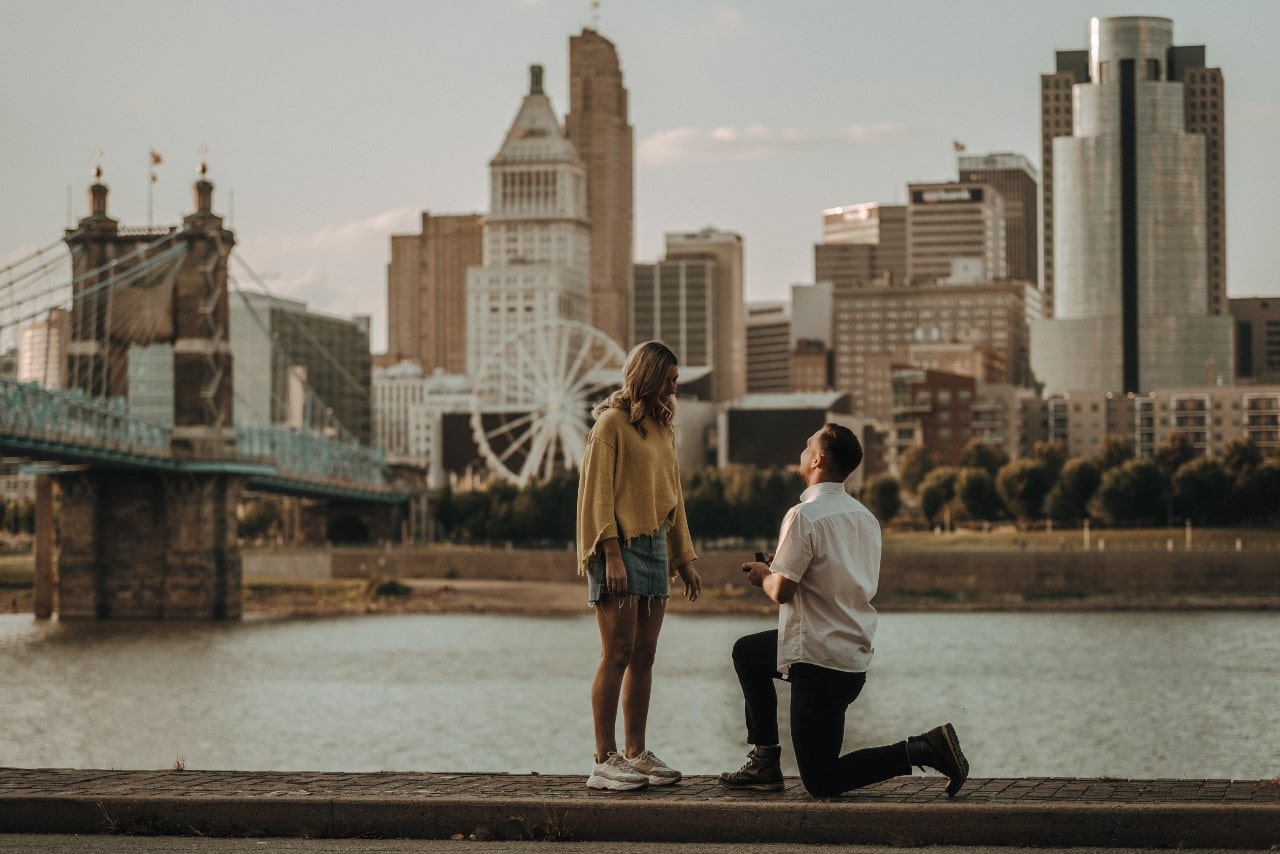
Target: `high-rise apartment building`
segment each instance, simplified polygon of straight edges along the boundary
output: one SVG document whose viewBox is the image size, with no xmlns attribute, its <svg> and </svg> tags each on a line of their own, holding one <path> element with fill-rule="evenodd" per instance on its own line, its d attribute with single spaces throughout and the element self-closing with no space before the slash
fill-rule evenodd
<svg viewBox="0 0 1280 854">
<path fill-rule="evenodd" d="M 912 284 L 924 284 L 946 280 L 951 276 L 957 262 L 968 263 L 971 278 L 986 281 L 1007 279 L 1005 236 L 1005 206 L 1003 197 L 986 183 L 962 182 L 909 183 L 906 222 L 907 248 L 907 279 Z"/>
<path fill-rule="evenodd" d="M 1221 233 L 1213 234 L 1208 170 L 1208 134 L 1187 132 L 1185 89 L 1194 63 L 1203 61 L 1203 50 L 1172 46 L 1172 21 L 1153 17 L 1123 17 L 1091 20 L 1087 64 L 1082 68 L 1077 54 L 1059 55 L 1060 72 L 1043 79 L 1044 108 L 1061 109 L 1060 96 L 1070 91 L 1072 134 L 1053 137 L 1045 175 L 1052 174 L 1052 242 L 1046 241 L 1045 284 L 1052 287 L 1053 318 L 1037 323 L 1033 336 L 1033 368 L 1049 392 L 1094 388 L 1140 393 L 1155 387 L 1183 387 L 1218 380 L 1231 383 L 1231 319 L 1218 314 L 1225 306 L 1219 283 L 1209 282 L 1207 258 L 1223 247 Z"/>
<path fill-rule="evenodd" d="M 709 397 L 717 402 L 737 399 L 746 392 L 746 321 L 743 297 L 743 248 L 741 235 L 708 228 L 699 232 L 667 233 L 665 259 L 653 264 L 634 264 L 633 340 L 637 342 L 657 338 L 665 341 L 676 350 L 683 368 L 710 368 Z"/>
<path fill-rule="evenodd" d="M 1003 199 L 1005 228 L 1006 268 L 1008 279 L 1038 283 L 1039 221 L 1038 179 L 1035 168 L 1024 155 L 1013 153 L 992 153 L 984 155 L 961 155 L 958 159 L 958 173 L 960 181 L 984 184 L 996 190 Z"/>
<path fill-rule="evenodd" d="M 490 167 L 491 180 L 490 211 L 484 224 L 483 265 L 467 270 L 467 374 L 475 377 L 491 352 L 532 324 L 555 319 L 587 321 L 591 234 L 587 214 L 587 176 L 582 160 L 564 134 L 542 84 L 542 66 L 532 65 L 530 89 Z"/>
<path fill-rule="evenodd" d="M 633 250 L 633 132 L 628 120 L 628 92 L 624 86 L 618 55 L 613 44 L 594 30 L 585 28 L 580 35 L 570 37 L 570 108 L 565 117 L 565 133 L 583 162 L 587 179 L 587 211 L 591 232 L 589 291 L 590 323 L 615 339 L 623 348 L 629 348 Z"/>
<path fill-rule="evenodd" d="M 746 384 L 748 393 L 767 393 L 786 392 L 791 390 L 791 345 L 792 329 L 790 306 L 787 302 L 774 301 L 761 303 L 754 303 L 746 305 L 746 345 L 747 375 Z"/>
<path fill-rule="evenodd" d="M 478 214 L 436 215 L 422 212 L 420 233 L 391 236 L 391 259 L 387 268 L 388 319 L 388 359 L 393 363 L 408 360 L 416 361 L 427 374 L 439 368 L 450 374 L 465 374 L 467 348 L 466 283 L 467 269 L 482 264 L 483 216 Z"/>
</svg>

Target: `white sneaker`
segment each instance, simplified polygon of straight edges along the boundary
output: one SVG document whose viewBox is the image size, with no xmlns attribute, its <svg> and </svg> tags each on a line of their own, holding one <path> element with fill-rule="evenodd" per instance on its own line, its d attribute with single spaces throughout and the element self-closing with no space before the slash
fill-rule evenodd
<svg viewBox="0 0 1280 854">
<path fill-rule="evenodd" d="M 650 750 L 646 750 L 638 756 L 633 758 L 627 758 L 626 761 L 639 773 L 646 776 L 649 784 L 654 785 L 664 785 L 673 784 L 682 780 L 682 773 L 669 767 Z"/>
<path fill-rule="evenodd" d="M 616 752 L 610 752 L 604 762 L 595 764 L 586 784 L 588 788 L 621 791 L 641 789 L 649 785 L 650 779 L 646 774 L 638 772 L 626 759 Z"/>
</svg>

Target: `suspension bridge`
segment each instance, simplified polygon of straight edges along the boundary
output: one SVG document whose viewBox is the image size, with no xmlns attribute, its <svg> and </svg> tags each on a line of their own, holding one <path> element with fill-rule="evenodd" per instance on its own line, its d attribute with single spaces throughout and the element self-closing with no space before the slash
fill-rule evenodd
<svg viewBox="0 0 1280 854">
<path fill-rule="evenodd" d="M 235 389 L 230 338 L 230 303 L 244 294 L 231 270 L 232 259 L 260 287 L 263 281 L 233 251 L 235 236 L 212 210 L 212 186 L 202 169 L 195 188 L 195 211 L 175 227 L 124 228 L 107 214 L 107 188 L 98 169 L 90 193 L 90 212 L 58 241 L 0 268 L 0 350 L 17 350 L 17 378 L 0 378 L 0 456 L 37 475 L 37 600 L 44 571 L 51 579 L 53 554 L 57 554 L 58 612 L 63 617 L 238 618 L 240 611 L 240 562 L 235 533 L 236 506 L 243 490 L 273 492 L 396 516 L 407 497 L 389 482 L 381 451 L 360 442 L 284 353 L 273 353 L 267 364 L 285 366 L 284 381 L 264 380 L 272 398 L 268 417 L 237 424 L 234 407 L 245 399 Z M 334 374 L 359 384 L 318 341 L 311 357 L 331 360 Z M 261 340 L 273 340 L 265 320 L 246 298 L 250 321 L 262 325 Z M 56 544 L 53 520 L 55 486 L 60 507 Z"/>
</svg>

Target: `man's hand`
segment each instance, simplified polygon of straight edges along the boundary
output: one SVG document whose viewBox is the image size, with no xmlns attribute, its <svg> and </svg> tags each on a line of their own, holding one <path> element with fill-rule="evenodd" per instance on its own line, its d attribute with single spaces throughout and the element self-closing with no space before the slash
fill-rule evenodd
<svg viewBox="0 0 1280 854">
<path fill-rule="evenodd" d="M 701 584 L 700 576 L 692 564 L 685 564 L 678 568 L 677 572 L 684 584 L 685 596 L 690 602 L 696 602 L 700 594 Z"/>
<path fill-rule="evenodd" d="M 771 574 L 771 571 L 765 562 L 757 561 L 747 562 L 742 564 L 742 571 L 747 572 L 749 582 L 754 586 L 761 587 L 763 583 L 764 578 Z"/>
<path fill-rule="evenodd" d="M 748 573 L 748 579 L 752 585 L 760 587 L 769 598 L 780 604 L 785 604 L 793 598 L 799 585 L 783 576 L 773 572 L 766 563 L 755 561 L 742 563 L 742 570 Z"/>
</svg>

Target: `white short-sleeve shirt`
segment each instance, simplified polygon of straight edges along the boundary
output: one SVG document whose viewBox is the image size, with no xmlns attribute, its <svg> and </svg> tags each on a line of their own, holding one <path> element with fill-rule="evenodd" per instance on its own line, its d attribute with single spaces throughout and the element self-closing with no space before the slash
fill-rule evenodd
<svg viewBox="0 0 1280 854">
<path fill-rule="evenodd" d="M 786 676 L 791 664 L 808 663 L 845 672 L 865 672 L 873 654 L 877 615 L 870 603 L 877 590 L 882 546 L 880 525 L 872 512 L 847 493 L 842 483 L 824 482 L 808 487 L 785 516 L 771 569 L 799 585 L 791 601 L 780 606 L 779 619 L 778 670 Z"/>
</svg>

